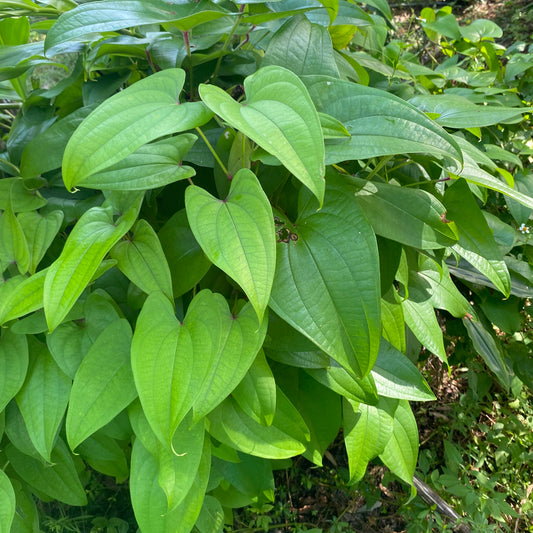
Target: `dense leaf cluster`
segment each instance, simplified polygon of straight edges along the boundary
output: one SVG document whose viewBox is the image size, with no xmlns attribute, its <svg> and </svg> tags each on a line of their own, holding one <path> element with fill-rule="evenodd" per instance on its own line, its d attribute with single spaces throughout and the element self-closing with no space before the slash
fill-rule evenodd
<svg viewBox="0 0 533 533">
<path fill-rule="evenodd" d="M 390 38 L 391 14 L 386 0 L 227 1 L 103 0 L 90 2 L 13 0 L 0 2 L 0 89 L 6 129 L 0 163 L 0 325 L 0 408 L 1 412 L 0 531 L 32 531 L 39 521 L 34 498 L 86 505 L 85 485 L 94 470 L 128 483 L 137 524 L 142 532 L 218 532 L 231 518 L 231 509 L 272 498 L 273 472 L 300 453 L 317 465 L 342 427 L 352 483 L 361 479 L 370 460 L 377 458 L 411 487 L 418 454 L 418 429 L 408 401 L 430 401 L 435 397 L 415 365 L 422 347 L 447 362 L 441 326 L 446 317 L 461 319 L 474 347 L 507 390 L 531 382 L 531 356 L 520 347 L 502 348 L 490 322 L 507 331 L 500 300 L 521 302 L 532 294 L 531 252 L 525 231 L 533 206 L 533 176 L 523 167 L 528 154 L 520 124 L 533 108 L 525 106 L 532 55 L 508 56 L 493 41 L 498 29 L 484 21 L 461 28 L 448 10 L 426 11 L 424 27 L 429 39 L 450 57 L 432 69 Z M 71 68 L 55 85 L 47 86 L 37 74 L 65 62 Z M 525 158 L 508 151 L 514 142 Z"/>
</svg>

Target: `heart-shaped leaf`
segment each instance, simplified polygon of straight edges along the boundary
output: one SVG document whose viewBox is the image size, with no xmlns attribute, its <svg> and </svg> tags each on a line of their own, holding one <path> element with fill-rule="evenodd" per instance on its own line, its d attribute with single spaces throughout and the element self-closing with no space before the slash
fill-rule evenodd
<svg viewBox="0 0 533 533">
<path fill-rule="evenodd" d="M 324 141 L 318 114 L 304 85 L 296 75 L 290 71 L 278 66 L 269 66 L 259 70 L 244 80 L 244 87 L 247 98 L 246 105 L 239 104 L 220 88 L 209 85 L 200 85 L 199 92 L 202 99 L 208 107 L 230 125 L 243 133 L 276 158 L 303 183 L 308 187 L 322 204 L 324 192 Z"/>
<path fill-rule="evenodd" d="M 255 175 L 247 169 L 242 169 L 233 178 L 229 194 L 225 200 L 218 200 L 206 191 L 196 186 L 191 186 L 187 189 L 185 198 L 188 219 L 192 230 L 198 242 L 210 260 L 239 284 L 243 289 L 261 320 L 268 303 L 275 271 L 275 238 L 273 218 L 270 204 Z"/>
</svg>

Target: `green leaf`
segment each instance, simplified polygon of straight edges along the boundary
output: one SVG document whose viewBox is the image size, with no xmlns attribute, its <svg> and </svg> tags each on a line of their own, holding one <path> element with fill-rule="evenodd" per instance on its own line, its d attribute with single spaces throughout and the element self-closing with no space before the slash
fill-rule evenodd
<svg viewBox="0 0 533 533">
<path fill-rule="evenodd" d="M 435 311 L 431 301 L 430 295 L 425 286 L 415 285 L 409 284 L 409 297 L 401 301 L 405 322 L 417 339 L 431 352 L 438 356 L 443 362 L 447 361 L 446 353 L 443 340 L 443 334 L 435 314 Z"/>
<path fill-rule="evenodd" d="M 454 221 L 459 231 L 459 242 L 452 248 L 463 257 L 495 284 L 495 285 L 505 296 L 509 296 L 511 287 L 510 276 L 504 261 L 503 256 L 481 211 L 466 182 L 461 179 L 454 182 L 452 186 L 448 187 L 444 196 L 444 201 L 447 211 L 446 215 L 449 219 Z"/>
<path fill-rule="evenodd" d="M 286 68 L 299 76 L 317 74 L 339 77 L 339 72 L 336 64 L 332 42 L 327 28 L 317 24 L 312 24 L 306 16 L 298 15 L 287 20 L 271 38 L 261 63 L 262 67 L 275 65 Z"/>
<path fill-rule="evenodd" d="M 0 214 L 0 270 L 4 270 L 10 263 L 15 263 L 20 273 L 24 274 L 29 271 L 30 263 L 30 253 L 25 235 L 19 220 L 10 207 Z"/>
<path fill-rule="evenodd" d="M 83 4 L 63 14 L 52 27 L 48 33 L 45 43 L 46 52 L 70 40 L 76 40 L 88 34 L 106 32 L 144 25 L 166 23 L 174 21 L 181 30 L 185 31 L 198 24 L 230 14 L 204 1 L 184 4 L 170 4 L 161 0 L 125 0 L 121 1 L 103 0 L 96 3 Z M 210 7 L 209 11 L 205 10 L 206 4 Z"/>
<path fill-rule="evenodd" d="M 188 218 L 193 232 L 201 247 L 212 262 L 237 282 L 243 289 L 261 320 L 269 301 L 275 267 L 275 241 L 274 226 L 270 204 L 255 175 L 247 169 L 241 169 L 233 179 L 228 197 L 222 201 L 215 198 L 206 191 L 196 186 L 187 187 L 185 198 Z"/>
<path fill-rule="evenodd" d="M 393 433 L 394 415 L 399 401 L 385 398 L 380 398 L 376 407 L 349 400 L 344 400 L 343 418 L 344 430 L 344 440 L 348 457 L 350 476 L 350 483 L 357 483 L 364 475 L 369 461 L 376 457 L 383 452 Z"/>
<path fill-rule="evenodd" d="M 11 399 L 15 396 L 22 386 L 25 380 L 29 362 L 27 339 L 25 335 L 16 335 L 9 329 L 3 329 L 0 339 L 0 374 L 2 378 L 0 381 L 0 411 L 3 411 Z"/>
<path fill-rule="evenodd" d="M 130 364 L 130 349 L 132 334 L 129 324 L 125 319 L 119 319 L 106 327 L 93 344 L 83 359 L 76 373 L 72 387 L 66 421 L 66 431 L 67 439 L 72 451 L 89 436 L 109 422 L 137 397 Z"/>
<path fill-rule="evenodd" d="M 201 102 L 180 103 L 178 99 L 185 79 L 185 72 L 180 69 L 169 69 L 157 73 L 138 82 L 108 99 L 92 112 L 75 131 L 66 147 L 63 160 L 63 179 L 68 190 L 82 184 L 90 176 L 120 161 L 148 142 L 163 136 L 197 127 L 208 121 L 212 115 Z"/>
<path fill-rule="evenodd" d="M 200 85 L 199 94 L 208 107 L 230 125 L 243 133 L 276 158 L 305 185 L 309 188 L 322 205 L 324 190 L 324 142 L 318 114 L 304 85 L 295 74 L 281 67 L 271 66 L 261 69 L 244 80 L 244 87 L 247 98 L 246 105 L 239 104 L 220 88 L 210 85 Z"/>
<path fill-rule="evenodd" d="M 9 533 L 11 530 L 11 526 L 15 515 L 16 503 L 15 493 L 9 478 L 2 469 L 0 471 L 0 533 Z"/>
<path fill-rule="evenodd" d="M 233 390 L 231 395 L 235 400 L 244 413 L 245 413 L 256 422 L 265 426 L 270 426 L 274 419 L 276 407 L 276 382 L 262 349 L 256 357 L 248 371 L 237 387 Z"/>
<path fill-rule="evenodd" d="M 404 316 L 401 305 L 394 296 L 394 290 L 392 287 L 387 294 L 385 294 L 381 301 L 381 310 L 383 330 L 382 334 L 385 339 L 394 346 L 402 353 L 406 353 L 405 324 Z"/>
<path fill-rule="evenodd" d="M 59 436 L 51 456 L 51 465 L 46 465 L 40 460 L 26 455 L 10 444 L 6 448 L 6 455 L 17 475 L 32 487 L 50 497 L 70 505 L 79 506 L 87 505 L 87 499 L 85 491 L 79 479 L 73 459 L 64 441 Z"/>
<path fill-rule="evenodd" d="M 308 76 L 304 80 L 317 110 L 332 116 L 343 123 L 351 135 L 351 139 L 341 141 L 333 140 L 326 143 L 326 164 L 330 164 L 353 159 L 365 159 L 379 156 L 408 153 L 427 153 L 462 161 L 461 151 L 455 140 L 439 126 L 410 104 L 393 95 L 382 90 L 322 76 Z"/>
<path fill-rule="evenodd" d="M 304 422 L 296 409 L 289 401 L 279 388 L 276 394 L 276 411 L 272 425 L 267 427 L 260 424 L 245 414 L 231 397 L 225 400 L 208 416 L 208 431 L 214 438 L 231 447 L 254 456 L 273 459 L 281 459 L 295 456 L 304 452 L 309 438 L 309 432 Z"/>
<path fill-rule="evenodd" d="M 115 477 L 117 483 L 125 482 L 129 475 L 129 466 L 124 451 L 119 445 L 116 440 L 102 433 L 98 432 L 85 440 L 77 447 L 77 452 L 89 466 L 97 471 L 109 476 Z"/>
<path fill-rule="evenodd" d="M 465 97 L 458 95 L 418 95 L 411 99 L 410 103 L 426 113 L 436 114 L 435 122 L 444 127 L 457 128 L 465 128 L 484 127 L 508 121 L 521 120 L 523 113 L 531 113 L 533 108 L 529 107 L 522 107 L 516 108 L 501 106 L 481 105 L 477 105 L 471 102 Z"/>
<path fill-rule="evenodd" d="M 62 321 L 92 278 L 105 256 L 113 246 L 132 226 L 137 216 L 142 198 L 142 197 L 114 223 L 112 207 L 94 207 L 84 213 L 71 232 L 59 257 L 48 269 L 45 280 L 43 297 L 45 313 L 50 331 L 54 330 Z"/>
<path fill-rule="evenodd" d="M 357 178 L 351 178 L 350 182 L 355 185 L 356 197 L 376 233 L 391 240 L 419 249 L 434 249 L 453 245 L 457 240 L 457 236 L 452 227 L 441 219 L 447 210 L 432 194 L 420 189 L 404 188 L 397 185 L 364 180 Z"/>
<path fill-rule="evenodd" d="M 220 502 L 214 496 L 207 495 L 204 500 L 201 511 L 195 526 L 199 531 L 201 533 L 222 533 L 224 524 L 224 511 Z"/>
<path fill-rule="evenodd" d="M 68 142 L 75 130 L 82 122 L 94 109 L 95 105 L 83 107 L 74 111 L 65 117 L 57 121 L 44 131 L 33 138 L 25 146 L 21 158 L 21 175 L 27 178 L 31 178 L 60 167 L 65 149 Z"/>
<path fill-rule="evenodd" d="M 35 341 L 32 347 L 31 359 L 26 380 L 16 397 L 16 401 L 25 422 L 31 440 L 35 448 L 46 461 L 53 462 L 51 455 L 68 402 L 71 385 L 69 377 L 59 368 L 45 345 Z"/>
<path fill-rule="evenodd" d="M 172 275 L 172 285 L 174 298 L 178 297 L 192 289 L 206 274 L 212 264 L 206 256 L 191 231 L 187 218 L 186 210 L 182 209 L 173 215 L 160 230 L 158 235 Z"/>
<path fill-rule="evenodd" d="M 343 397 L 351 400 L 365 403 L 371 405 L 375 405 L 378 401 L 378 396 L 376 386 L 372 375 L 368 375 L 361 379 L 355 377 L 342 367 L 332 360 L 329 368 L 312 369 L 308 369 L 308 373 L 318 382 L 334 391 Z"/>
<path fill-rule="evenodd" d="M 26 188 L 24 180 L 20 178 L 2 178 L 0 181 L 0 210 L 6 210 L 11 209 L 16 213 L 32 211 L 43 207 L 47 202 L 37 191 L 33 191 Z"/>
<path fill-rule="evenodd" d="M 25 236 L 28 246 L 30 259 L 29 270 L 31 274 L 35 273 L 40 262 L 60 229 L 65 214 L 60 210 L 55 210 L 43 215 L 35 211 L 22 213 L 18 217 L 19 222 Z"/>
<path fill-rule="evenodd" d="M 27 487 L 25 483 L 24 485 L 17 479 L 11 479 L 15 491 L 16 501 L 16 512 L 14 516 L 13 523 L 11 531 L 16 531 L 19 533 L 33 533 L 39 530 L 39 518 L 37 508 L 32 494 Z"/>
<path fill-rule="evenodd" d="M 266 333 L 267 320 L 259 322 L 251 304 L 246 304 L 237 315 L 232 314 L 224 298 L 218 295 L 203 291 L 205 298 L 205 306 L 216 312 L 219 326 L 215 329 L 215 322 L 205 322 L 213 339 L 213 345 L 217 347 L 216 354 L 202 372 L 203 380 L 199 383 L 193 407 L 195 420 L 199 420 L 211 411 L 238 386 L 253 369 L 261 355 L 259 351 Z"/>
<path fill-rule="evenodd" d="M 272 291 L 270 306 L 285 321 L 310 339 L 322 350 L 348 370 L 361 377 L 369 373 L 377 356 L 381 329 L 380 318 L 380 290 L 377 246 L 374 233 L 351 191 L 338 176 L 332 174 L 328 176 L 328 184 L 323 208 L 317 212 L 318 204 L 302 189 L 300 204 L 305 206 L 294 225 L 279 212 L 276 223 L 278 242 L 276 275 Z"/>
<path fill-rule="evenodd" d="M 481 356 L 489 368 L 496 376 L 502 385 L 509 391 L 513 377 L 512 369 L 510 370 L 506 361 L 502 347 L 492 331 L 491 325 L 485 320 L 481 318 L 475 322 L 469 319 L 463 319 L 462 321 L 472 342 L 475 352 Z"/>
<path fill-rule="evenodd" d="M 177 181 L 189 178 L 195 175 L 195 170 L 191 167 L 182 165 L 183 158 L 197 139 L 195 135 L 188 133 L 165 139 L 142 146 L 119 162 L 101 171 L 91 175 L 82 182 L 83 187 L 106 190 L 140 190 L 153 189 L 164 186 Z"/>
<path fill-rule="evenodd" d="M 155 232 L 148 222 L 142 219 L 135 224 L 133 231 L 133 238 L 118 242 L 111 250 L 109 255 L 117 261 L 117 267 L 134 283 L 142 290 L 148 294 L 159 291 L 166 295 L 169 299 L 173 300 L 171 274 L 160 242 Z"/>
<path fill-rule="evenodd" d="M 413 487 L 413 478 L 417 462 L 419 445 L 418 436 L 418 430 L 415 418 L 407 400 L 400 400 L 397 408 L 394 414 L 393 429 L 392 435 L 384 449 L 379 455 L 384 464 L 397 476 Z"/>
<path fill-rule="evenodd" d="M 9 290 L 5 292 L 4 297 L 0 302 L 0 323 L 3 324 L 13 319 L 20 317 L 37 310 L 43 307 L 43 294 L 45 278 L 48 271 L 48 267 L 23 280 L 12 278 L 1 286 L 6 286 L 9 281 L 17 279 L 14 283 L 10 283 L 6 288 Z"/>
<path fill-rule="evenodd" d="M 378 394 L 386 397 L 416 401 L 432 401 L 436 399 L 427 382 L 414 364 L 402 353 L 384 339 L 382 339 L 377 360 L 372 371 Z"/>
<path fill-rule="evenodd" d="M 131 466 L 130 487 L 132 504 L 136 519 L 141 531 L 156 531 L 160 533 L 189 533 L 197 519 L 201 509 L 209 478 L 210 466 L 210 445 L 209 440 L 205 438 L 200 466 L 195 480 L 191 488 L 180 505 L 169 511 L 166 497 L 158 482 L 158 465 L 156 460 L 137 437 L 133 445 Z"/>
</svg>

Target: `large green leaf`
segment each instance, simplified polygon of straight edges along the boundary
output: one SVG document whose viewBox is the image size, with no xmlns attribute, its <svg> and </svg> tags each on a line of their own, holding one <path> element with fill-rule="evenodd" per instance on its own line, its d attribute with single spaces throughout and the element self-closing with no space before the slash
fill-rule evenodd
<svg viewBox="0 0 533 533">
<path fill-rule="evenodd" d="M 148 222 L 142 219 L 136 223 L 133 229 L 133 237 L 117 243 L 110 251 L 110 256 L 117 261 L 117 267 L 134 283 L 142 290 L 148 294 L 158 291 L 162 292 L 172 301 L 172 283 L 170 271 L 160 242 L 155 232 Z"/>
<path fill-rule="evenodd" d="M 48 267 L 25 279 L 21 276 L 16 278 L 12 278 L 3 284 L 7 290 L 2 294 L 3 298 L 0 301 L 0 323 L 4 323 L 27 314 L 43 307 L 43 294 L 45 278 L 48 271 Z"/>
<path fill-rule="evenodd" d="M 276 158 L 314 193 L 321 205 L 324 193 L 324 141 L 318 114 L 304 85 L 295 74 L 281 67 L 271 66 L 261 69 L 244 80 L 244 87 L 247 98 L 246 105 L 239 104 L 220 88 L 209 85 L 200 85 L 199 94 L 208 107 L 230 125 L 243 133 Z"/>
<path fill-rule="evenodd" d="M 344 430 L 344 439 L 348 458 L 351 483 L 355 483 L 363 477 L 369 461 L 378 456 L 385 448 L 393 433 L 393 421 L 394 413 L 397 407 L 398 401 L 385 398 L 380 398 L 379 402 L 375 407 L 349 400 L 344 400 L 343 418 Z"/>
<path fill-rule="evenodd" d="M 2 469 L 0 471 L 0 533 L 9 533 L 11 530 L 11 526 L 15 514 L 16 504 L 15 492 L 9 478 Z"/>
<path fill-rule="evenodd" d="M 79 220 L 70 234 L 59 257 L 48 269 L 45 280 L 43 298 L 47 323 L 51 331 L 60 324 L 85 288 L 95 273 L 105 256 L 112 247 L 132 226 L 137 216 L 142 198 L 141 196 L 115 223 L 113 219 L 113 211 L 111 207 L 97 207 L 89 209 Z"/>
<path fill-rule="evenodd" d="M 176 136 L 142 146 L 119 162 L 104 170 L 91 175 L 83 181 L 83 187 L 107 190 L 141 190 L 152 189 L 165 186 L 176 181 L 186 179 L 195 175 L 195 170 L 191 167 L 182 165 L 183 158 L 195 142 L 197 137 L 190 133 Z"/>
<path fill-rule="evenodd" d="M 97 471 L 109 476 L 115 477 L 117 483 L 125 481 L 129 475 L 129 467 L 124 449 L 118 444 L 116 440 L 100 432 L 98 432 L 93 435 L 82 442 L 78 447 L 76 451 L 89 466 Z"/>
<path fill-rule="evenodd" d="M 270 304 L 273 310 L 289 324 L 309 338 L 320 348 L 348 370 L 362 378 L 369 373 L 377 357 L 381 329 L 380 318 L 380 289 L 377 246 L 374 233 L 349 187 L 344 184 L 337 175 L 328 175 L 328 185 L 323 208 L 317 212 L 318 204 L 302 189 L 300 204 L 304 207 L 294 225 L 279 212 L 276 223 L 278 242 L 276 276 L 274 282 Z"/>
<path fill-rule="evenodd" d="M 125 319 L 119 319 L 106 327 L 93 344 L 81 362 L 73 382 L 66 420 L 66 433 L 68 442 L 72 451 L 85 439 L 110 421 L 130 403 L 137 396 L 130 364 L 130 349 L 132 334 L 130 326 Z"/>
<path fill-rule="evenodd" d="M 265 337 L 267 321 L 259 323 L 256 315 L 251 305 L 247 303 L 237 315 L 232 314 L 224 298 L 205 292 L 206 299 L 205 305 L 216 311 L 220 325 L 218 331 L 213 327 L 209 328 L 215 345 L 219 348 L 209 364 L 205 366 L 202 372 L 203 380 L 199 384 L 193 407 L 195 420 L 200 419 L 211 411 L 235 389 L 260 355 L 258 353 Z"/>
<path fill-rule="evenodd" d="M 15 263 L 20 273 L 24 274 L 29 271 L 31 257 L 26 238 L 19 220 L 10 207 L 0 214 L 0 270 L 4 271 L 10 263 Z"/>
<path fill-rule="evenodd" d="M 332 42 L 327 29 L 320 25 L 311 23 L 307 17 L 300 15 L 289 19 L 271 38 L 261 64 L 264 67 L 270 65 L 277 65 L 288 69 L 300 76 L 304 75 L 321 74 L 335 77 L 339 77 L 339 72 L 336 64 Z"/>
<path fill-rule="evenodd" d="M 178 99 L 185 79 L 185 72 L 180 69 L 169 69 L 157 73 L 138 82 L 108 99 L 90 114 L 75 131 L 66 147 L 63 160 L 63 177 L 66 187 L 70 189 L 83 183 L 88 177 L 120 161 L 148 142 L 163 136 L 197 127 L 208 121 L 212 115 L 201 102 L 180 103 Z"/>
<path fill-rule="evenodd" d="M 318 111 L 331 115 L 343 123 L 351 135 L 351 139 L 328 141 L 326 145 L 326 163 L 330 164 L 351 159 L 364 159 L 379 156 L 408 153 L 427 153 L 462 161 L 462 155 L 456 140 L 412 105 L 391 94 L 382 90 L 322 76 L 307 76 L 305 82 Z"/>
<path fill-rule="evenodd" d="M 444 95 L 418 95 L 411 99 L 410 103 L 425 112 L 438 115 L 434 120 L 443 127 L 458 128 L 471 128 L 488 126 L 511 120 L 521 119 L 521 115 L 533 111 L 531 107 L 514 108 L 501 106 L 481 105 L 477 105 L 471 102 L 465 97 L 458 95 L 442 94 Z"/>
<path fill-rule="evenodd" d="M 80 506 L 87 505 L 87 497 L 77 473 L 74 461 L 64 441 L 59 436 L 51 456 L 51 465 L 44 465 L 42 460 L 31 457 L 23 453 L 11 443 L 6 448 L 7 458 L 17 474 L 29 485 L 42 493 L 69 505 Z"/>
<path fill-rule="evenodd" d="M 453 245 L 457 240 L 457 236 L 453 228 L 441 220 L 446 210 L 442 203 L 429 193 L 419 189 L 408 189 L 391 184 L 353 178 L 349 181 L 354 184 L 356 197 L 370 222 L 376 234 L 412 247 L 423 249 L 441 248 Z"/>
<path fill-rule="evenodd" d="M 225 200 L 218 200 L 203 189 L 195 186 L 188 187 L 185 197 L 188 218 L 194 235 L 202 248 L 211 261 L 232 278 L 241 286 L 261 319 L 268 304 L 274 276 L 276 251 L 274 227 L 271 206 L 256 177 L 250 170 L 242 169 L 233 178 L 229 194 Z"/>
<path fill-rule="evenodd" d="M 32 211 L 43 207 L 47 202 L 37 191 L 26 188 L 24 180 L 20 178 L 4 178 L 0 180 L 0 210 L 6 210 L 10 208 L 16 213 Z"/>
<path fill-rule="evenodd" d="M 379 455 L 384 464 L 396 475 L 401 479 L 413 487 L 413 478 L 417 462 L 419 444 L 417 423 L 407 400 L 400 400 L 397 408 L 394 414 L 393 429 L 392 434 L 384 449 Z"/>
<path fill-rule="evenodd" d="M 304 452 L 309 438 L 309 431 L 305 423 L 294 406 L 289 401 L 279 388 L 276 394 L 277 399 L 275 416 L 271 425 L 267 427 L 260 424 L 245 414 L 231 397 L 222 402 L 208 417 L 208 431 L 214 438 L 227 445 L 245 453 L 264 458 L 281 459 L 295 456 Z"/>
<path fill-rule="evenodd" d="M 3 329 L 0 341 L 0 374 L 2 378 L 0 381 L 0 411 L 3 411 L 7 404 L 17 393 L 24 383 L 29 362 L 27 341 L 25 335 L 17 335 L 8 329 Z"/>
<path fill-rule="evenodd" d="M 416 366 L 402 353 L 384 339 L 382 339 L 377 360 L 372 371 L 377 390 L 380 396 L 417 401 L 431 401 L 436 399 L 428 384 Z"/>
<path fill-rule="evenodd" d="M 505 296 L 509 296 L 511 287 L 510 276 L 502 254 L 484 217 L 475 199 L 466 182 L 461 179 L 454 182 L 452 186 L 448 187 L 444 196 L 444 203 L 447 209 L 447 217 L 455 223 L 459 231 L 459 242 L 452 248 L 463 257 L 495 284 Z"/>
<path fill-rule="evenodd" d="M 46 461 L 52 462 L 52 450 L 56 441 L 57 434 L 67 406 L 71 385 L 69 377 L 59 368 L 45 345 L 35 341 L 32 346 L 32 358 L 25 383 L 15 398 L 23 417 L 31 440 L 35 448 Z"/>
<path fill-rule="evenodd" d="M 176 21 L 178 27 L 183 31 L 188 30 L 194 26 L 229 14 L 210 2 L 204 1 L 189 3 L 170 4 L 161 0 L 103 0 L 82 5 L 63 14 L 48 32 L 45 45 L 47 51 L 70 40 L 76 40 L 88 34 L 113 31 L 143 25 L 165 23 Z M 209 5 L 209 10 L 204 9 Z"/>
</svg>

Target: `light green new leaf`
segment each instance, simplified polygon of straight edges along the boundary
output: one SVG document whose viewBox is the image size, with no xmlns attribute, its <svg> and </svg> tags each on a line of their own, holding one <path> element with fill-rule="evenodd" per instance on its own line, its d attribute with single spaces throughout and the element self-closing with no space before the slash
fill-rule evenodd
<svg viewBox="0 0 533 533">
<path fill-rule="evenodd" d="M 178 98 L 184 83 L 185 73 L 180 69 L 167 69 L 142 80 L 109 98 L 91 113 L 76 130 L 67 145 L 63 159 L 63 179 L 68 190 L 82 184 L 90 176 L 120 161 L 154 139 L 202 125 L 210 119 L 212 115 L 201 102 L 192 102 L 180 104 Z"/>
<path fill-rule="evenodd" d="M 273 216 L 270 204 L 256 177 L 250 170 L 242 169 L 233 178 L 229 194 L 225 200 L 218 200 L 202 189 L 196 186 L 187 187 L 185 198 L 188 219 L 192 230 L 199 244 L 212 262 L 237 282 L 243 289 L 261 320 L 268 304 L 275 271 L 276 252 Z"/>
<path fill-rule="evenodd" d="M 183 158 L 198 138 L 192 134 L 184 134 L 169 138 L 142 146 L 119 162 L 104 170 L 91 175 L 83 181 L 83 187 L 106 190 L 141 190 L 152 189 L 165 186 L 176 181 L 186 179 L 195 175 L 195 170 L 191 167 L 181 165 Z"/>
<path fill-rule="evenodd" d="M 176 22 L 180 30 L 185 31 L 198 24 L 219 18 L 230 14 L 208 2 L 191 2 L 170 3 L 159 0 L 125 0 L 121 1 L 103 0 L 82 5 L 63 14 L 48 32 L 45 44 L 46 51 L 70 40 L 77 40 L 86 35 L 92 33 L 108 32 L 143 25 Z M 210 10 L 205 10 L 206 4 Z"/>
<path fill-rule="evenodd" d="M 158 462 L 143 445 L 141 439 L 137 438 L 133 444 L 130 481 L 131 499 L 135 517 L 141 531 L 145 532 L 156 531 L 160 533 L 190 533 L 200 513 L 208 483 L 210 470 L 211 456 L 209 439 L 205 439 L 199 469 L 192 486 L 181 503 L 169 511 L 167 499 L 164 492 L 158 484 Z"/>
<path fill-rule="evenodd" d="M 348 458 L 350 475 L 350 483 L 356 483 L 364 476 L 368 462 L 383 452 L 393 433 L 393 417 L 399 401 L 381 397 L 376 407 L 345 399 L 343 412 L 344 438 Z"/>
<path fill-rule="evenodd" d="M 459 242 L 452 248 L 489 279 L 505 296 L 509 296 L 511 287 L 510 276 L 502 254 L 486 221 L 477 203 L 466 182 L 460 179 L 447 188 L 443 199 L 447 210 L 446 217 L 455 222 L 459 232 Z"/>
<path fill-rule="evenodd" d="M 0 471 L 0 533 L 8 533 L 11 531 L 11 527 L 15 513 L 16 502 L 15 493 L 9 478 L 2 469 Z"/>
<path fill-rule="evenodd" d="M 155 232 L 148 222 L 142 219 L 135 224 L 133 231 L 133 238 L 118 242 L 111 250 L 109 255 L 117 261 L 117 267 L 135 284 L 142 290 L 148 294 L 159 291 L 166 295 L 169 299 L 173 300 L 171 274 L 160 242 Z"/>
<path fill-rule="evenodd" d="M 105 256 L 113 246 L 132 226 L 137 216 L 142 199 L 142 197 L 114 223 L 112 207 L 98 207 L 92 208 L 85 212 L 72 230 L 58 259 L 49 267 L 45 280 L 43 298 L 45 312 L 50 332 L 60 324 L 92 278 Z"/>
<path fill-rule="evenodd" d="M 193 343 L 189 330 L 179 323 L 174 313 L 174 307 L 162 293 L 152 293 L 147 299 L 138 318 L 131 348 L 131 362 L 135 383 L 143 409 L 153 431 L 161 441 L 171 448 L 173 434 L 181 421 L 192 405 L 192 394 L 197 391 L 192 390 L 193 374 Z"/>
<path fill-rule="evenodd" d="M 375 236 L 352 192 L 337 175 L 328 175 L 328 184 L 323 208 L 317 212 L 318 206 L 303 188 L 300 205 L 307 204 L 294 225 L 279 212 L 276 223 L 278 242 L 276 275 L 272 291 L 270 306 L 286 322 L 313 341 L 317 346 L 349 371 L 360 377 L 366 376 L 370 371 L 377 356 L 381 332 L 379 268 L 375 268 L 379 261 Z"/>
<path fill-rule="evenodd" d="M 30 486 L 52 498 L 73 506 L 82 506 L 87 505 L 87 499 L 85 491 L 79 479 L 73 459 L 64 441 L 59 436 L 51 456 L 51 465 L 43 464 L 42 460 L 31 457 L 23 453 L 11 443 L 6 448 L 6 455 L 15 472 Z"/>
<path fill-rule="evenodd" d="M 260 356 L 259 351 L 265 337 L 267 325 L 267 319 L 259 323 L 253 308 L 248 302 L 236 316 L 232 314 L 225 299 L 219 295 L 204 291 L 206 296 L 205 305 L 217 313 L 221 326 L 218 331 L 207 323 L 211 336 L 220 335 L 216 341 L 218 349 L 214 357 L 205 367 L 200 376 L 204 379 L 198 384 L 197 393 L 193 404 L 194 419 L 199 420 L 211 411 L 230 394 L 245 376 L 247 372 L 250 372 Z"/>
<path fill-rule="evenodd" d="M 83 359 L 76 373 L 72 387 L 66 421 L 66 431 L 67 439 L 72 451 L 89 436 L 109 422 L 135 399 L 137 392 L 134 384 L 130 361 L 130 349 L 132 334 L 129 324 L 125 319 L 119 319 L 106 327 L 93 344 Z"/>
<path fill-rule="evenodd" d="M 411 188 L 407 189 L 396 185 L 353 178 L 349 181 L 354 184 L 354 188 L 357 199 L 370 222 L 376 234 L 412 247 L 423 249 L 434 249 L 453 245 L 458 239 L 452 227 L 444 222 L 441 217 L 445 214 L 446 209 L 434 196 L 424 190 Z"/>
<path fill-rule="evenodd" d="M 26 336 L 14 334 L 10 329 L 3 329 L 0 341 L 0 376 L 3 376 L 0 380 L 0 411 L 3 411 L 6 406 L 9 402 L 15 396 L 22 386 L 25 380 L 29 362 L 28 348 Z"/>
<path fill-rule="evenodd" d="M 29 270 L 31 257 L 26 238 L 18 217 L 14 213 L 10 206 L 0 214 L 0 270 L 4 271 L 11 262 L 16 263 L 18 269 L 21 274 L 25 274 Z"/>
<path fill-rule="evenodd" d="M 339 78 L 339 73 L 335 59 L 333 45 L 326 27 L 316 24 L 312 24 L 306 16 L 300 15 L 288 19 L 271 38 L 260 66 L 275 65 L 286 68 L 299 76 L 304 75 L 322 74 Z"/>
<path fill-rule="evenodd" d="M 417 423 L 407 400 L 400 400 L 397 408 L 394 414 L 394 418 L 392 435 L 384 449 L 379 455 L 384 464 L 397 476 L 413 487 L 413 478 L 417 462 L 419 444 Z"/>
<path fill-rule="evenodd" d="M 259 457 L 274 459 L 280 459 L 292 457 L 303 453 L 306 448 L 306 444 L 309 439 L 309 431 L 305 423 L 296 409 L 285 396 L 278 387 L 277 392 L 276 411 L 272 425 L 267 427 L 260 424 L 245 414 L 230 396 L 209 414 L 207 428 L 210 434 L 220 442 L 245 453 Z"/>
<path fill-rule="evenodd" d="M 343 123 L 351 135 L 351 139 L 339 141 L 335 140 L 326 142 L 326 164 L 330 164 L 353 159 L 365 159 L 379 156 L 408 153 L 427 153 L 462 161 L 461 151 L 453 137 L 412 105 L 385 91 L 323 76 L 308 76 L 304 80 L 313 101 L 318 111 L 331 115 Z"/>
<path fill-rule="evenodd" d="M 52 462 L 51 456 L 59 428 L 63 418 L 68 402 L 71 386 L 71 379 L 59 368 L 45 345 L 35 342 L 32 349 L 33 359 L 30 363 L 26 380 L 16 397 L 16 401 L 24 420 L 31 440 L 35 448 L 46 461 Z"/>
<path fill-rule="evenodd" d="M 276 158 L 305 185 L 309 188 L 322 205 L 324 190 L 324 140 L 317 112 L 304 85 L 296 75 L 282 67 L 270 66 L 261 69 L 244 80 L 244 87 L 247 98 L 246 105 L 239 104 L 220 88 L 210 85 L 200 85 L 199 92 L 202 99 L 208 107 L 230 125 L 243 133 Z"/>
<path fill-rule="evenodd" d="M 35 211 L 28 212 L 19 214 L 18 219 L 24 233 L 28 246 L 30 257 L 29 271 L 32 275 L 35 273 L 40 262 L 59 230 L 63 221 L 64 213 L 60 210 L 56 210 L 43 215 Z"/>
<path fill-rule="evenodd" d="M 428 384 L 415 365 L 402 353 L 384 339 L 382 339 L 377 360 L 372 371 L 377 390 L 380 396 L 416 401 L 434 401 L 435 397 Z"/>
<path fill-rule="evenodd" d="M 276 407 L 276 382 L 265 356 L 261 349 L 248 371 L 242 380 L 232 392 L 232 396 L 243 411 L 255 421 L 265 426 L 269 426 L 273 423 Z"/>
</svg>

